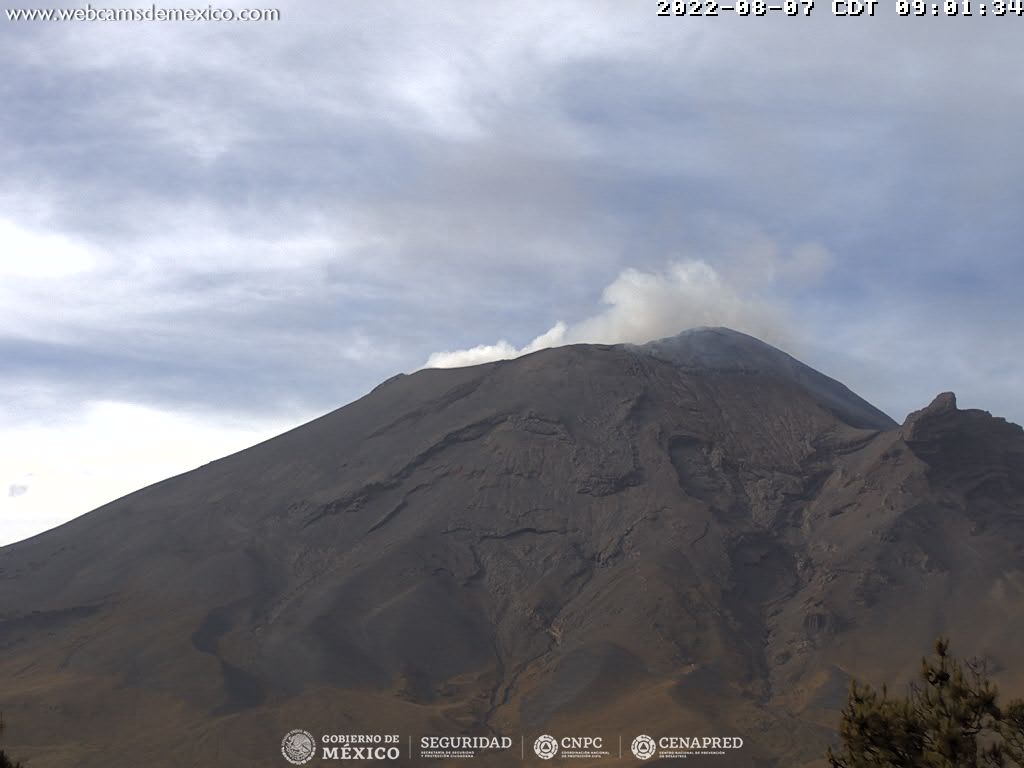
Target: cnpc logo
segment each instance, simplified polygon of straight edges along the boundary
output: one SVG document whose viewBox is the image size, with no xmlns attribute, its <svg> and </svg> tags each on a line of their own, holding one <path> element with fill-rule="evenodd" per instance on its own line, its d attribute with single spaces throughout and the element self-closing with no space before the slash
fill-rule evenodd
<svg viewBox="0 0 1024 768">
<path fill-rule="evenodd" d="M 536 739 L 533 746 L 535 754 L 542 759 L 549 760 L 557 756 L 561 750 L 564 753 L 578 753 L 599 750 L 603 749 L 603 737 L 577 737 L 569 736 L 558 739 L 550 735 L 545 734 Z"/>
<path fill-rule="evenodd" d="M 542 759 L 546 760 L 554 758 L 558 752 L 558 741 L 552 736 L 544 734 L 536 739 L 533 747 L 536 755 Z"/>
</svg>

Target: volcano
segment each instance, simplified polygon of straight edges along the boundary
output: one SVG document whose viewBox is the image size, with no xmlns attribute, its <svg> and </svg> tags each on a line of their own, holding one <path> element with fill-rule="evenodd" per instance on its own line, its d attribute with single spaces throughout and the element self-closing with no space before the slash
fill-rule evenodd
<svg viewBox="0 0 1024 768">
<path fill-rule="evenodd" d="M 958 654 L 984 656 L 1006 689 L 1024 693 L 1024 430 L 984 411 L 960 410 L 949 392 L 898 424 L 842 385 L 752 337 L 722 328 L 701 328 L 646 345 L 574 345 L 484 365 L 395 376 L 356 402 L 259 445 L 126 496 L 45 534 L 0 549 L 0 707 L 8 724 L 6 749 L 34 768 L 172 766 L 286 766 L 280 739 L 294 729 L 323 734 L 396 734 L 403 764 L 474 764 L 474 760 L 408 759 L 422 734 L 512 737 L 513 749 L 476 759 L 478 765 L 546 764 L 531 749 L 537 736 L 601 737 L 608 755 L 571 761 L 576 765 L 637 765 L 630 743 L 635 736 L 740 737 L 742 748 L 690 759 L 685 765 L 790 767 L 820 765 L 851 679 L 909 681 L 936 634 L 948 633 Z M 316 755 L 310 765 L 338 764 Z"/>
</svg>

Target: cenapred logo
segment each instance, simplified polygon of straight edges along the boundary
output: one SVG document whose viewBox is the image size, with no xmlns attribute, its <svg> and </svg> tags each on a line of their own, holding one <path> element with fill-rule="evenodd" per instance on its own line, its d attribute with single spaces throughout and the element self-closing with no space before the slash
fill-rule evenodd
<svg viewBox="0 0 1024 768">
<path fill-rule="evenodd" d="M 281 750 L 283 757 L 290 763 L 294 765 L 302 765 L 308 762 L 316 755 L 316 743 L 312 734 L 302 729 L 293 729 L 286 734 L 282 741 Z"/>
<path fill-rule="evenodd" d="M 631 742 L 631 750 L 633 754 L 637 759 L 646 760 L 652 758 L 655 754 L 657 750 L 657 745 L 654 739 L 647 735 L 639 735 Z"/>
<path fill-rule="evenodd" d="M 743 738 L 736 736 L 727 737 L 709 736 L 662 736 L 655 738 L 645 734 L 641 734 L 633 739 L 630 746 L 631 751 L 636 758 L 643 760 L 657 759 L 686 758 L 696 756 L 707 757 L 727 755 L 728 751 L 743 749 Z"/>
<path fill-rule="evenodd" d="M 536 739 L 533 747 L 536 755 L 542 759 L 547 760 L 554 758 L 558 752 L 558 742 L 553 736 L 544 734 Z"/>
</svg>

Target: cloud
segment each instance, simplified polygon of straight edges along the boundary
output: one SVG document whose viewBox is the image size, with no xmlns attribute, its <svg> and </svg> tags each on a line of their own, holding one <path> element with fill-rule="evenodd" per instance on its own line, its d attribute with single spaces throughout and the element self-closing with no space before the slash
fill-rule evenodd
<svg viewBox="0 0 1024 768">
<path fill-rule="evenodd" d="M 62 235 L 36 232 L 7 219 L 0 218 L 0 276 L 7 278 L 63 278 L 90 271 L 96 267 L 101 258 L 93 250 Z"/>
<path fill-rule="evenodd" d="M 789 287 L 799 289 L 814 285 L 824 279 L 835 264 L 835 256 L 826 246 L 816 241 L 803 242 L 790 249 L 783 248 L 780 243 L 759 233 L 724 254 L 722 270 L 727 281 L 734 284 L 740 290 L 746 289 L 755 290 L 758 286 Z"/>
<path fill-rule="evenodd" d="M 793 273 L 805 280 L 811 272 L 819 276 L 826 269 L 829 258 L 827 250 L 816 244 L 799 245 L 788 257 L 777 247 L 765 248 L 758 248 L 733 264 L 732 270 L 742 269 L 744 280 L 731 280 L 704 260 L 694 259 L 673 262 L 661 271 L 645 271 L 633 268 L 623 270 L 601 294 L 602 310 L 572 325 L 561 321 L 519 349 L 505 340 L 461 350 L 439 352 L 430 355 L 425 367 L 444 368 L 457 367 L 517 357 L 540 349 L 574 343 L 641 343 L 675 334 L 685 329 L 700 326 L 726 326 L 777 344 L 787 337 L 786 311 L 780 302 L 763 298 L 750 286 L 772 284 L 778 274 Z"/>
<path fill-rule="evenodd" d="M 91 404 L 80 417 L 47 426 L 1 423 L 6 440 L 0 443 L 0 465 L 16 479 L 9 483 L 6 497 L 0 495 L 0 546 L 33 535 L 154 482 L 176 475 L 254 444 L 294 426 L 290 421 L 269 419 L 259 421 L 203 418 L 110 400 Z"/>
</svg>

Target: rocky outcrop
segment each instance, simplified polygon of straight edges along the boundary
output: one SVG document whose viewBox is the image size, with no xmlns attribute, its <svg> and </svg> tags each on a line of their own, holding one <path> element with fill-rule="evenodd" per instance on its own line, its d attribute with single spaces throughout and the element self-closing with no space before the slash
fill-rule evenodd
<svg viewBox="0 0 1024 768">
<path fill-rule="evenodd" d="M 914 454 L 929 465 L 934 481 L 959 493 L 972 500 L 990 498 L 1012 503 L 1024 493 L 1024 430 L 1019 426 L 980 410 L 959 410 L 954 393 L 946 392 L 937 396 L 930 405 L 909 415 L 900 431 L 902 439 Z"/>
</svg>

